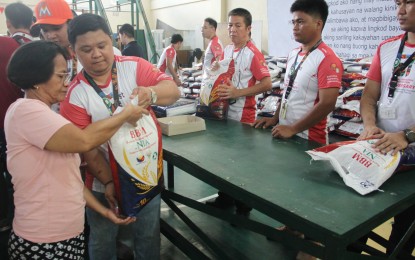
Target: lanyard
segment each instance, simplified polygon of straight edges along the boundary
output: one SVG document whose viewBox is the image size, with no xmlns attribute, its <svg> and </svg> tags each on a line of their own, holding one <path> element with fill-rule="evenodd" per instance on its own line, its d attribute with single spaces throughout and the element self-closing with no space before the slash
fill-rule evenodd
<svg viewBox="0 0 415 260">
<path fill-rule="evenodd" d="M 34 39 L 31 35 L 21 32 L 18 32 L 14 33 L 11 37 L 14 39 L 21 45 L 25 43 L 27 42 L 22 39 L 25 38 L 30 41 L 34 41 Z"/>
<path fill-rule="evenodd" d="M 392 73 L 392 77 L 390 81 L 389 86 L 388 98 L 393 99 L 396 88 L 397 87 L 398 79 L 399 74 L 411 63 L 415 60 L 415 52 L 409 57 L 407 59 L 402 65 L 401 61 L 402 55 L 405 43 L 406 39 L 407 41 L 408 34 L 409 33 L 405 33 L 404 37 L 402 38 L 400 46 L 395 60 L 393 69 Z"/>
<path fill-rule="evenodd" d="M 290 69 L 290 73 L 288 86 L 284 96 L 285 100 L 288 100 L 288 98 L 292 89 L 293 85 L 299 69 L 302 65 L 303 63 L 311 52 L 318 48 L 319 45 L 321 44 L 322 40 L 320 39 L 305 55 L 297 67 L 296 69 L 295 67 L 299 55 L 302 50 L 299 51 L 296 56 L 295 60 Z"/>
<path fill-rule="evenodd" d="M 242 52 L 244 52 L 245 48 L 249 41 L 244 45 L 244 46 L 240 48 L 235 58 L 233 58 L 234 52 L 235 52 L 235 48 L 233 48 L 231 58 L 232 59 L 229 65 L 230 68 L 234 67 L 233 68 L 232 74 L 233 76 L 236 71 L 236 63 L 238 59 Z M 241 74 L 240 61 L 238 67 L 239 68 L 238 73 L 238 83 L 236 84 L 236 88 L 240 88 L 239 87 L 241 80 Z"/>
<path fill-rule="evenodd" d="M 232 57 L 232 61 L 233 60 L 237 61 L 239 57 L 239 56 L 244 50 L 247 44 L 246 43 L 243 47 L 242 46 L 238 52 L 237 56 L 234 58 L 233 57 L 234 51 L 235 53 L 235 48 L 233 48 L 231 59 Z"/>
<path fill-rule="evenodd" d="M 111 72 L 112 78 L 112 84 L 114 100 L 114 104 L 108 99 L 103 91 L 98 86 L 91 76 L 87 74 L 85 70 L 83 71 L 84 75 L 88 82 L 94 89 L 99 96 L 101 97 L 111 116 L 113 115 L 113 113 L 118 106 L 122 106 L 120 104 L 118 90 L 117 70 L 115 60 L 112 67 L 112 74 Z"/>
<path fill-rule="evenodd" d="M 77 61 L 78 63 L 76 55 L 72 55 L 71 64 L 71 70 L 72 76 L 71 80 L 73 80 L 77 74 Z"/>
</svg>

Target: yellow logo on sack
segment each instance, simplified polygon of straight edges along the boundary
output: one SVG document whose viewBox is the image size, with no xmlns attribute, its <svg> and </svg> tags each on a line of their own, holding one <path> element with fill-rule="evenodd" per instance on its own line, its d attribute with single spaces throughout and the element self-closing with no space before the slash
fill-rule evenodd
<svg viewBox="0 0 415 260">
<path fill-rule="evenodd" d="M 143 169 L 142 175 L 132 166 L 130 161 L 129 161 L 127 153 L 125 149 L 123 149 L 123 157 L 125 162 L 131 173 L 139 180 L 147 184 L 156 185 L 157 185 L 158 180 L 157 173 L 148 170 L 151 161 L 147 162 L 147 163 Z"/>
</svg>

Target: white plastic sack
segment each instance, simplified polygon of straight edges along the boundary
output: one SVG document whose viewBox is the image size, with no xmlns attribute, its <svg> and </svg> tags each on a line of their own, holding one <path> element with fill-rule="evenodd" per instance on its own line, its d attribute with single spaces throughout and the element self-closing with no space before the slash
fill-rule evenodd
<svg viewBox="0 0 415 260">
<path fill-rule="evenodd" d="M 121 214 L 128 216 L 136 216 L 141 209 L 153 198 L 161 192 L 163 179 L 161 173 L 159 155 L 159 136 L 155 119 L 150 115 L 144 115 L 141 119 L 137 121 L 137 126 L 135 127 L 130 124 L 126 123 L 111 137 L 109 144 L 111 149 L 109 159 L 115 187 L 116 196 L 119 204 Z M 119 112 L 116 109 L 115 113 Z"/>
<path fill-rule="evenodd" d="M 158 157 L 158 136 L 157 127 L 151 115 L 144 115 L 141 119 L 137 121 L 137 126 L 135 127 L 128 123 L 124 123 L 122 127 L 111 137 L 109 144 L 115 159 L 123 169 L 126 172 L 133 178 L 141 182 L 151 186 L 157 185 L 158 181 L 157 167 Z"/>
<path fill-rule="evenodd" d="M 399 165 L 401 155 L 398 153 L 393 156 L 389 153 L 385 155 L 374 151 L 371 147 L 377 140 L 366 140 L 364 141 L 348 141 L 336 143 L 312 150 L 306 152 L 311 156 L 313 160 L 328 160 L 336 171 L 342 177 L 345 184 L 353 189 L 362 195 L 364 195 L 376 190 L 392 175 Z"/>
</svg>

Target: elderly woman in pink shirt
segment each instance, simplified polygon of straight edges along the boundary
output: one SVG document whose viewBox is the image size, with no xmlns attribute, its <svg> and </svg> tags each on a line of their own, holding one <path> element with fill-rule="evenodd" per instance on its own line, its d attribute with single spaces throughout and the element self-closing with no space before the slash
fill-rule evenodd
<svg viewBox="0 0 415 260">
<path fill-rule="evenodd" d="M 87 151 L 107 141 L 124 122 L 136 122 L 147 111 L 139 106 L 127 105 L 122 112 L 108 119 L 96 122 L 82 130 L 51 110 L 51 105 L 62 101 L 65 97 L 70 79 L 67 62 L 67 52 L 55 43 L 42 41 L 36 41 L 24 45 L 15 52 L 8 65 L 8 77 L 11 82 L 25 92 L 25 97 L 17 100 L 9 108 L 5 117 L 5 132 L 7 144 L 7 163 L 14 187 L 15 217 L 13 223 L 13 230 L 9 239 L 9 251 L 10 259 L 19 259 L 23 256 L 27 259 L 82 259 L 85 251 L 83 231 L 84 227 L 84 211 L 85 204 L 117 224 L 128 224 L 136 220 L 132 218 L 122 219 L 109 209 L 100 204 L 84 186 L 79 169 L 80 161 L 78 153 Z"/>
</svg>

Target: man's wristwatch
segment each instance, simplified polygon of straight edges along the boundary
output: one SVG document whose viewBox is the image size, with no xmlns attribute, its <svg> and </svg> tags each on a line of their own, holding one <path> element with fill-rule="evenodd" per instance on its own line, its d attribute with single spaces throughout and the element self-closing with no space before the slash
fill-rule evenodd
<svg viewBox="0 0 415 260">
<path fill-rule="evenodd" d="M 151 92 L 151 97 L 150 95 L 151 100 L 151 104 L 155 104 L 157 101 L 157 95 L 155 91 L 151 88 L 149 88 Z"/>
<path fill-rule="evenodd" d="M 407 129 L 403 130 L 405 134 L 406 140 L 409 142 L 407 143 L 411 143 L 415 142 L 415 132 L 410 129 Z"/>
</svg>

